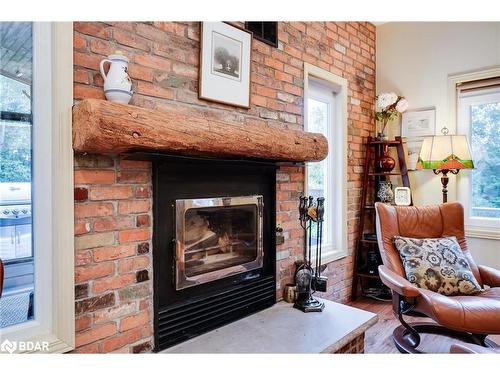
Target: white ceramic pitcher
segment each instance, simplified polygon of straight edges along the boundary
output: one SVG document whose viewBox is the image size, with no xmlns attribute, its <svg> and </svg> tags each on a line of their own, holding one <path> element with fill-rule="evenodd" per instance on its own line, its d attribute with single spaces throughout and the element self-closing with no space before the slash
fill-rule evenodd
<svg viewBox="0 0 500 375">
<path fill-rule="evenodd" d="M 104 80 L 104 91 L 106 98 L 110 101 L 124 104 L 128 104 L 133 94 L 131 80 L 128 74 L 128 65 L 129 61 L 126 56 L 122 55 L 120 51 L 117 51 L 113 54 L 108 56 L 108 58 L 104 59 L 100 62 L 100 72 Z M 110 65 L 107 75 L 105 73 L 105 63 L 109 63 Z"/>
</svg>

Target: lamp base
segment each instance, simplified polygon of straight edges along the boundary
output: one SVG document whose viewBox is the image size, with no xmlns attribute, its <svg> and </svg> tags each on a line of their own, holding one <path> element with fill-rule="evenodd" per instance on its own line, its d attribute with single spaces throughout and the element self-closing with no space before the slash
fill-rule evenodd
<svg viewBox="0 0 500 375">
<path fill-rule="evenodd" d="M 433 169 L 433 173 L 437 175 L 441 173 L 443 176 L 441 177 L 442 189 L 442 203 L 447 203 L 447 192 L 448 194 L 447 186 L 449 181 L 449 177 L 447 175 L 449 172 L 455 175 L 459 173 L 459 169 Z"/>
</svg>

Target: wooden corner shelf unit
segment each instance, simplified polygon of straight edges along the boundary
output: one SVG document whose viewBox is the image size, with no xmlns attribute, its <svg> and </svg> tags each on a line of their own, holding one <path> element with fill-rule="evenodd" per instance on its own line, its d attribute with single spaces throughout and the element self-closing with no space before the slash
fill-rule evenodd
<svg viewBox="0 0 500 375">
<path fill-rule="evenodd" d="M 360 217 L 357 241 L 354 256 L 354 270 L 351 296 L 351 300 L 355 300 L 358 296 L 358 289 L 361 289 L 361 294 L 365 296 L 380 299 L 389 299 L 388 291 L 381 282 L 378 273 L 378 264 L 381 264 L 381 260 L 375 228 L 375 202 L 378 200 L 377 193 L 378 182 L 386 180 L 392 176 L 400 176 L 403 187 L 410 187 L 410 184 L 403 146 L 403 141 L 401 137 L 397 137 L 392 141 L 379 141 L 369 136 L 365 145 L 365 158 L 362 189 L 360 205 Z M 383 173 L 378 166 L 378 162 L 383 153 L 384 146 L 396 149 L 399 168 L 399 172 Z"/>
</svg>

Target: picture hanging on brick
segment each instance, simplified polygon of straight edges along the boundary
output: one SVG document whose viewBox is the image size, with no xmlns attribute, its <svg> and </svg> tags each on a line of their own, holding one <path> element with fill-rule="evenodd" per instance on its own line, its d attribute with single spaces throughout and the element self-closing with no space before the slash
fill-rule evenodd
<svg viewBox="0 0 500 375">
<path fill-rule="evenodd" d="M 199 98 L 203 99 L 246 108 L 250 108 L 250 74 L 252 33 L 248 31 L 224 22 L 201 22 L 200 73 Z"/>
</svg>

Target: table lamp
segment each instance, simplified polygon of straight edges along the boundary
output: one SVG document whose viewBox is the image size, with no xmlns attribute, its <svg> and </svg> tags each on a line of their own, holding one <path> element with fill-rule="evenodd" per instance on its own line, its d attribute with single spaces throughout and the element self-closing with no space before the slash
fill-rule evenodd
<svg viewBox="0 0 500 375">
<path fill-rule="evenodd" d="M 447 186 L 449 179 L 447 173 L 458 174 L 461 169 L 474 169 L 470 148 L 467 139 L 466 135 L 448 135 L 448 130 L 445 126 L 441 131 L 443 135 L 436 135 L 424 138 L 417 164 L 417 170 L 426 169 L 432 169 L 435 175 L 442 174 L 441 180 L 442 186 L 442 197 L 443 203 L 447 203 Z"/>
</svg>

